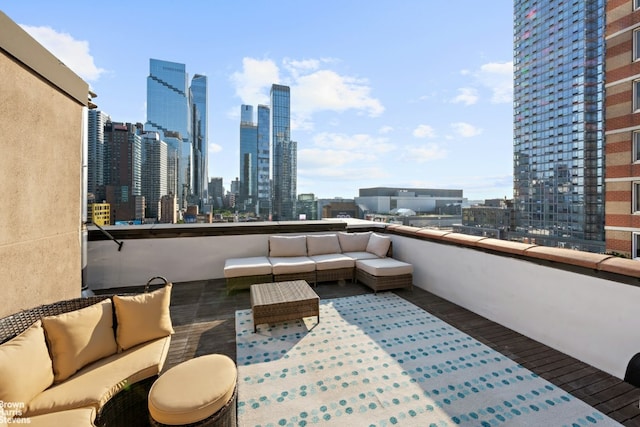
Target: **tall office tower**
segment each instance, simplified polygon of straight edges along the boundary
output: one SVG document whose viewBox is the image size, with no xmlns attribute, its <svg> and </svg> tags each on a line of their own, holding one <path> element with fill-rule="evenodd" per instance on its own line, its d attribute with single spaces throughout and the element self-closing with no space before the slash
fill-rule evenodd
<svg viewBox="0 0 640 427">
<path fill-rule="evenodd" d="M 145 197 L 146 209 L 145 214 L 147 218 L 156 221 L 160 219 L 161 213 L 160 203 L 162 196 L 168 195 L 167 188 L 167 144 L 161 140 L 159 132 L 152 131 L 141 134 L 142 140 L 142 169 L 141 194 Z"/>
<path fill-rule="evenodd" d="M 142 144 L 140 135 L 142 128 L 141 124 L 122 123 L 109 121 L 104 125 L 105 145 L 105 174 L 104 178 L 105 190 L 105 199 L 111 206 L 111 221 L 131 221 L 142 222 L 145 216 L 144 207 L 144 198 L 141 191 L 142 183 Z"/>
<path fill-rule="evenodd" d="M 208 123 L 207 116 L 208 108 L 207 85 L 207 77 L 199 74 L 195 74 L 191 81 L 191 107 L 193 154 L 193 195 L 202 210 L 207 201 L 208 171 Z"/>
<path fill-rule="evenodd" d="M 95 200 L 99 202 L 105 198 L 104 189 L 104 127 L 107 121 L 111 120 L 109 116 L 105 113 L 95 109 L 88 110 L 88 180 L 87 193 L 93 195 Z"/>
<path fill-rule="evenodd" d="M 297 165 L 297 143 L 290 138 L 290 87 L 281 85 L 273 84 L 270 92 L 271 106 L 272 151 L 273 195 L 272 214 L 274 220 L 292 220 L 297 219 L 295 210 L 296 204 Z"/>
<path fill-rule="evenodd" d="M 640 29 L 637 25 L 640 20 L 640 1 L 614 2 L 610 0 L 607 4 L 606 46 L 606 109 L 605 132 L 606 138 L 605 151 L 606 155 L 605 170 L 606 195 L 605 200 L 605 244 L 607 253 L 615 253 L 632 258 L 640 258 L 640 189 L 640 116 L 636 113 L 640 112 L 640 73 L 636 65 L 640 58 Z"/>
<path fill-rule="evenodd" d="M 224 195 L 223 178 L 219 177 L 215 177 L 210 179 L 208 190 L 208 193 L 211 200 L 212 207 L 215 209 L 222 209 L 224 206 Z"/>
<path fill-rule="evenodd" d="M 565 247 L 595 252 L 604 252 L 604 152 L 603 148 L 604 74 L 604 45 L 605 9 L 603 0 L 564 2 L 533 0 L 515 0 L 514 5 L 514 206 L 516 213 L 516 230 L 510 237 L 543 245 Z"/>
<path fill-rule="evenodd" d="M 270 110 L 268 106 L 262 105 L 258 105 L 258 118 L 257 125 L 258 137 L 257 148 L 257 202 L 256 211 L 257 215 L 263 219 L 268 219 L 271 211 L 271 194 L 270 165 Z"/>
<path fill-rule="evenodd" d="M 168 136 L 180 141 L 179 152 L 177 194 L 180 207 L 186 208 L 186 201 L 193 188 L 191 176 L 192 149 L 191 132 L 190 99 L 187 75 L 184 64 L 154 59 L 150 59 L 150 73 L 147 79 L 147 121 L 145 125 L 145 130 L 160 132 L 162 140 L 167 142 Z"/>
<path fill-rule="evenodd" d="M 249 105 L 241 105 L 241 111 L 240 134 L 240 163 L 239 180 L 240 182 L 239 195 L 236 203 L 242 211 L 252 211 L 256 203 L 257 193 L 257 168 L 258 146 L 258 128 L 253 119 L 253 107 Z"/>
</svg>

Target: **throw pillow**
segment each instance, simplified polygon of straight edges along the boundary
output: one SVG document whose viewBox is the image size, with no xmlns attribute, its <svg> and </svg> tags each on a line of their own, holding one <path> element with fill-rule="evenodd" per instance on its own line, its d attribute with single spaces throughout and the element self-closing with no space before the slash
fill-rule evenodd
<svg viewBox="0 0 640 427">
<path fill-rule="evenodd" d="M 137 345 L 151 340 L 168 336 L 174 333 L 169 308 L 171 295 L 172 283 L 168 283 L 163 288 L 147 293 L 131 296 L 113 296 L 117 321 L 116 336 L 119 351 L 126 350 Z"/>
<path fill-rule="evenodd" d="M 372 233 L 367 244 L 366 251 L 374 254 L 381 258 L 386 257 L 392 240 L 388 237 L 384 236 L 374 233 Z"/>
<path fill-rule="evenodd" d="M 340 245 L 343 252 L 362 252 L 366 251 L 366 248 L 372 233 L 370 232 L 352 233 L 340 232 L 338 235 Z"/>
<path fill-rule="evenodd" d="M 269 257 L 288 257 L 293 256 L 297 257 L 302 256 L 307 256 L 307 250 L 306 236 L 269 236 Z"/>
<path fill-rule="evenodd" d="M 22 403 L 27 404 L 34 397 L 49 387 L 54 381 L 52 362 L 47 347 L 41 321 L 37 321 L 20 335 L 0 345 L 0 402 Z M 8 418 L 12 414 L 6 414 Z"/>
<path fill-rule="evenodd" d="M 42 321 L 53 362 L 53 369 L 55 382 L 60 382 L 66 379 L 83 367 L 93 362 L 116 353 L 117 349 L 113 327 L 113 305 L 109 298 L 90 306 L 55 316 L 44 317 Z"/>
<path fill-rule="evenodd" d="M 338 238 L 335 234 L 328 235 L 307 235 L 307 247 L 308 255 L 310 256 L 326 254 L 337 254 L 341 253 L 341 250 Z"/>
</svg>

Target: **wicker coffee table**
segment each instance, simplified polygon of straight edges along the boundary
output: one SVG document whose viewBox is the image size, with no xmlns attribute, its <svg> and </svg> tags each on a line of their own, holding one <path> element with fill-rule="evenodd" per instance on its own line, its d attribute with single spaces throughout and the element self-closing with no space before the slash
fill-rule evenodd
<svg viewBox="0 0 640 427">
<path fill-rule="evenodd" d="M 281 322 L 283 321 L 301 319 L 306 317 L 317 316 L 318 324 L 320 320 L 319 305 L 319 297 L 304 279 L 295 281 L 290 281 L 256 284 L 250 286 L 250 295 L 254 326 L 254 332 L 257 332 L 257 325 L 261 324 Z"/>
</svg>

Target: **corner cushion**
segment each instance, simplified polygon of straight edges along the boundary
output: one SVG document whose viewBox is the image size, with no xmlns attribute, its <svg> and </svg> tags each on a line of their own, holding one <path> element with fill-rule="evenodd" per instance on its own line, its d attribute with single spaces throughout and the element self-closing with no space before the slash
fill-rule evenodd
<svg viewBox="0 0 640 427">
<path fill-rule="evenodd" d="M 374 233 L 372 233 L 369 239 L 369 241 L 366 247 L 366 251 L 374 254 L 381 258 L 386 256 L 388 252 L 391 242 L 391 238 Z"/>
<path fill-rule="evenodd" d="M 41 321 L 37 321 L 22 333 L 14 338 L 0 345 L 0 408 L 2 402 L 28 403 L 34 397 L 50 386 L 54 380 L 52 364 L 46 343 Z M 6 414 L 8 419 L 16 414 Z"/>
<path fill-rule="evenodd" d="M 171 337 L 167 336 L 132 348 L 126 351 L 107 357 L 87 366 L 65 381 L 52 386 L 33 398 L 28 404 L 26 416 L 34 416 L 59 411 L 85 407 L 93 407 L 98 411 L 117 393 L 129 385 L 159 374 L 163 367 L 169 350 Z"/>
<path fill-rule="evenodd" d="M 116 353 L 117 349 L 113 327 L 113 307 L 110 299 L 106 299 L 93 305 L 58 315 L 44 317 L 42 321 L 53 362 L 54 382 L 59 382 L 64 380 L 86 365 L 102 358 Z"/>
<path fill-rule="evenodd" d="M 272 274 L 272 267 L 267 257 L 248 257 L 246 258 L 230 258 L 225 261 L 224 272 L 224 277 L 229 278 L 264 275 Z"/>
<path fill-rule="evenodd" d="M 363 232 L 355 233 L 339 232 L 338 237 L 342 252 L 362 252 L 366 251 L 366 248 L 370 238 L 372 232 Z"/>
<path fill-rule="evenodd" d="M 308 256 L 328 254 L 338 254 L 342 252 L 340 247 L 339 240 L 336 234 L 331 234 L 327 235 L 307 235 L 307 248 Z"/>
<path fill-rule="evenodd" d="M 372 253 L 364 251 L 360 251 L 358 252 L 345 252 L 344 255 L 354 259 L 355 260 L 372 259 L 376 259 L 380 258 L 376 255 Z"/>
<path fill-rule="evenodd" d="M 169 308 L 171 295 L 172 283 L 168 283 L 164 287 L 148 293 L 131 296 L 113 296 L 117 320 L 116 339 L 119 350 L 125 350 L 142 343 L 155 339 L 167 336 L 174 333 Z"/>
<path fill-rule="evenodd" d="M 269 257 L 284 257 L 307 256 L 307 247 L 306 238 L 305 234 L 300 236 L 269 236 Z"/>
</svg>

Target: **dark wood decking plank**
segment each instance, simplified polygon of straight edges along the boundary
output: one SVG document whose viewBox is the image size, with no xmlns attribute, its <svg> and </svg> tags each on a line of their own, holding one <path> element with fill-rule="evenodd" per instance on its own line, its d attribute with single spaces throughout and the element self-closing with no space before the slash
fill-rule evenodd
<svg viewBox="0 0 640 427">
<path fill-rule="evenodd" d="M 576 360 L 543 344 L 418 288 L 412 290 L 399 290 L 395 293 L 499 352 L 582 400 L 604 412 L 609 411 L 607 415 L 627 426 L 640 426 L 640 410 L 638 406 L 640 390 L 604 372 Z M 213 280 L 194 283 L 174 284 L 171 309 L 175 332 L 164 369 L 196 356 L 213 352 L 225 354 L 235 360 L 236 356 L 235 329 L 235 311 L 250 308 L 249 291 L 238 291 L 227 297 L 224 280 Z M 371 293 L 364 285 L 350 283 L 344 286 L 328 283 L 318 285 L 316 291 L 322 300 Z"/>
</svg>

